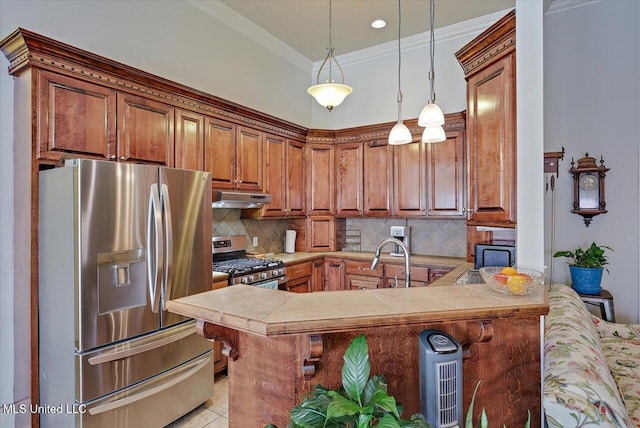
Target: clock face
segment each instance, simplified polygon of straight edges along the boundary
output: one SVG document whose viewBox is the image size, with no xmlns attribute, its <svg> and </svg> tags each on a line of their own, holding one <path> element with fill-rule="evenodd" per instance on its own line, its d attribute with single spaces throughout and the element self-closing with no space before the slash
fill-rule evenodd
<svg viewBox="0 0 640 428">
<path fill-rule="evenodd" d="M 591 190 L 597 187 L 598 185 L 598 179 L 595 175 L 589 174 L 585 174 L 580 177 L 579 182 L 580 187 L 585 190 Z"/>
</svg>

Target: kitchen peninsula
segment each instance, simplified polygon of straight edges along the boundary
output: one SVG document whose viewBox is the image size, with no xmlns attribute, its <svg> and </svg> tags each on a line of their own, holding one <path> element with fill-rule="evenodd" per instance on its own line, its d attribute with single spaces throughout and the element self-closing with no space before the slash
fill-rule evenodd
<svg viewBox="0 0 640 428">
<path fill-rule="evenodd" d="M 372 372 L 386 375 L 389 391 L 404 407 L 405 416 L 419 411 L 419 372 L 417 335 L 426 328 L 439 329 L 452 335 L 463 345 L 464 407 L 468 407 L 476 382 L 482 380 L 476 401 L 476 414 L 484 405 L 490 422 L 510 426 L 523 426 L 530 410 L 532 427 L 540 424 L 540 317 L 548 312 L 546 288 L 533 295 L 522 297 L 500 295 L 488 289 L 486 285 L 437 286 L 439 281 L 450 285 L 459 273 L 455 271 L 428 287 L 394 288 L 316 292 L 301 294 L 241 285 L 211 291 L 168 302 L 167 307 L 170 311 L 196 318 L 202 336 L 222 342 L 229 357 L 229 426 L 262 427 L 271 422 L 282 428 L 287 425 L 290 410 L 318 383 L 334 389 L 339 386 L 343 355 L 351 340 L 360 334 L 365 334 L 369 343 Z"/>
</svg>

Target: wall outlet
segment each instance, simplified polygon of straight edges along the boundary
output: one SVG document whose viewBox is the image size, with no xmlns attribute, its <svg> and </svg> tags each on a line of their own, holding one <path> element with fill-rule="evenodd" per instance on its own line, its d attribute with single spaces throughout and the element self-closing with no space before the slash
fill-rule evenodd
<svg viewBox="0 0 640 428">
<path fill-rule="evenodd" d="M 253 247 L 258 247 L 259 243 L 258 241 L 258 237 L 253 237 L 252 239 L 252 243 Z"/>
</svg>

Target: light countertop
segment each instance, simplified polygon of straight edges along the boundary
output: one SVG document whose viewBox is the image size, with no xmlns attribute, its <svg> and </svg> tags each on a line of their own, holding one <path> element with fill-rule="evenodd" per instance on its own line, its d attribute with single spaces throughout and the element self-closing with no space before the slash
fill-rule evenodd
<svg viewBox="0 0 640 428">
<path fill-rule="evenodd" d="M 330 291 L 301 294 L 244 285 L 237 285 L 181 298 L 167 302 L 167 307 L 170 311 L 233 329 L 263 336 L 272 336 L 303 333 L 312 334 L 342 331 L 375 326 L 388 326 L 468 319 L 482 319 L 546 314 L 548 310 L 546 286 L 530 296 L 508 296 L 492 291 L 485 285 L 472 285 L 361 290 Z"/>
</svg>

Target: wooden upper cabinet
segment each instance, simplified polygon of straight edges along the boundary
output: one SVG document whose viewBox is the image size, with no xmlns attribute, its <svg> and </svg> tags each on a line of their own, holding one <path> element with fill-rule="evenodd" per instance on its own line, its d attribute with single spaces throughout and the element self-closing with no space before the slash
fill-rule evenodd
<svg viewBox="0 0 640 428">
<path fill-rule="evenodd" d="M 468 82 L 468 126 L 470 138 L 468 147 L 469 159 L 469 183 L 471 215 L 469 221 L 494 223 L 495 222 L 516 223 L 516 183 L 515 104 L 515 55 L 509 55 L 470 78 Z"/>
<path fill-rule="evenodd" d="M 264 190 L 272 196 L 271 203 L 264 205 L 262 216 L 282 216 L 286 215 L 286 174 L 286 142 L 284 138 L 270 135 L 265 135 L 264 142 Z"/>
<path fill-rule="evenodd" d="M 236 188 L 246 190 L 256 190 L 261 191 L 263 188 L 263 133 L 250 128 L 240 126 L 238 129 L 236 156 L 237 167 L 237 179 Z"/>
<path fill-rule="evenodd" d="M 447 139 L 439 143 L 426 145 L 427 159 L 427 218 L 466 218 L 465 205 L 464 160 L 464 131 L 452 131 L 447 133 Z"/>
<path fill-rule="evenodd" d="M 291 216 L 302 216 L 306 214 L 305 189 L 305 148 L 303 143 L 295 141 L 287 140 L 286 151 L 286 175 L 287 179 L 285 193 L 287 200 L 287 214 Z"/>
<path fill-rule="evenodd" d="M 455 54 L 464 70 L 467 83 L 467 140 L 469 196 L 469 207 L 472 211 L 468 219 L 469 225 L 491 225 L 513 227 L 516 222 L 516 123 L 515 36 L 515 12 L 512 11 L 486 30 Z"/>
<path fill-rule="evenodd" d="M 124 93 L 117 93 L 117 110 L 118 114 L 117 127 L 117 159 L 123 161 L 150 162 L 173 167 L 174 161 L 174 107 L 153 100 Z"/>
<path fill-rule="evenodd" d="M 214 188 L 234 188 L 236 183 L 236 136 L 237 128 L 235 124 L 212 118 L 207 117 L 205 121 L 205 150 L 204 161 L 206 170 L 212 172 L 212 184 Z"/>
<path fill-rule="evenodd" d="M 272 201 L 264 206 L 261 213 L 262 216 L 271 217 L 300 216 L 305 215 L 304 174 L 304 143 L 288 140 L 281 137 L 270 135 L 265 135 L 264 140 L 264 191 L 272 195 Z"/>
<path fill-rule="evenodd" d="M 394 215 L 401 217 L 424 217 L 426 213 L 426 157 L 427 145 L 419 142 L 402 145 L 397 145 L 393 147 L 394 197 L 394 204 L 393 211 Z"/>
<path fill-rule="evenodd" d="M 36 159 L 58 160 L 66 153 L 101 159 L 116 159 L 116 91 L 108 88 L 49 72 L 40 70 L 38 74 L 38 124 L 40 131 L 37 137 Z"/>
<path fill-rule="evenodd" d="M 363 205 L 362 201 L 363 197 L 363 145 L 360 143 L 350 143 L 336 145 L 336 215 L 343 217 L 356 216 L 361 216 L 363 212 Z"/>
<path fill-rule="evenodd" d="M 324 144 L 309 143 L 305 145 L 305 159 L 307 167 L 306 183 L 307 203 L 307 208 L 308 214 L 315 215 L 331 215 L 335 213 L 334 197 L 335 177 L 335 145 Z"/>
<path fill-rule="evenodd" d="M 363 144 L 363 175 L 364 183 L 363 188 L 364 214 L 367 216 L 387 217 L 391 215 L 392 207 L 392 193 L 393 189 L 392 178 L 392 163 L 391 146 L 385 141 L 378 140 L 369 142 Z"/>
<path fill-rule="evenodd" d="M 176 109 L 175 130 L 175 166 L 179 168 L 195 170 L 204 170 L 204 130 L 205 116 L 196 113 L 180 109 Z"/>
</svg>

